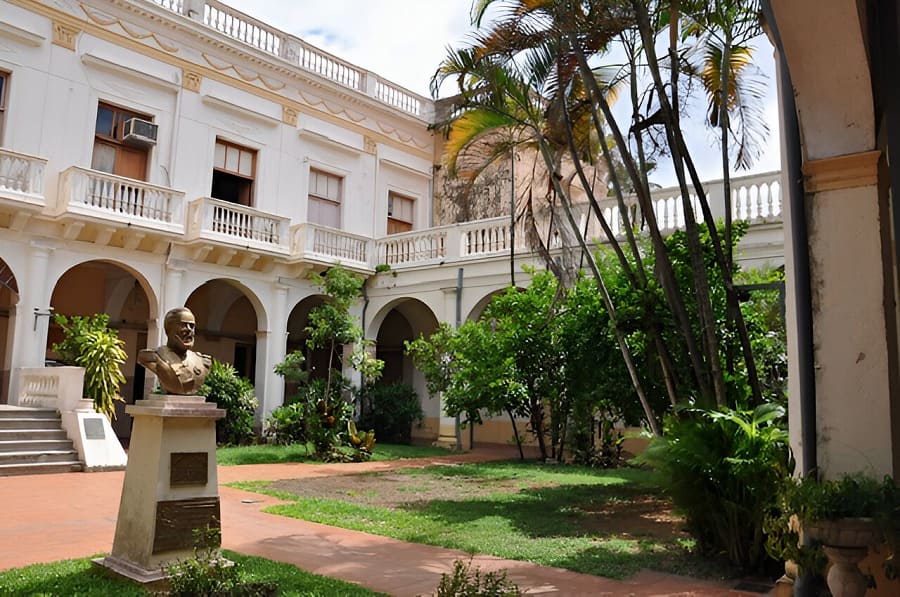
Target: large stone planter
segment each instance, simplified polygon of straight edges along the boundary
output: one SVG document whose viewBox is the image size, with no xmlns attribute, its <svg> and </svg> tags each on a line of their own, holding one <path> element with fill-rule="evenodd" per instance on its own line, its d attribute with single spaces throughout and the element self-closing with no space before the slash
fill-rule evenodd
<svg viewBox="0 0 900 597">
<path fill-rule="evenodd" d="M 884 538 L 882 530 L 872 518 L 847 518 L 830 521 L 811 521 L 804 524 L 803 529 L 810 537 L 823 544 L 823 549 L 831 564 L 826 580 L 833 597 L 863 597 L 868 587 L 867 579 L 858 568 L 858 564 L 866 557 L 869 547 L 881 543 Z"/>
</svg>

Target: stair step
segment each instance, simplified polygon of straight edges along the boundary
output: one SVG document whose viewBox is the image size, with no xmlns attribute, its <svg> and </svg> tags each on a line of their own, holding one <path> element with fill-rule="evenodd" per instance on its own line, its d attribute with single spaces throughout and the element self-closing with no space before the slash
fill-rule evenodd
<svg viewBox="0 0 900 597">
<path fill-rule="evenodd" d="M 64 440 L 68 439 L 65 431 L 57 427 L 53 429 L 20 429 L 8 430 L 0 429 L 0 442 L 8 441 L 31 440 L 40 440 L 44 441 L 59 440 Z"/>
<path fill-rule="evenodd" d="M 10 418 L 6 419 L 0 418 L 0 430 L 7 429 L 59 429 L 61 426 L 61 420 L 58 418 L 53 419 L 49 418 Z"/>
<path fill-rule="evenodd" d="M 72 450 L 40 450 L 38 451 L 16 451 L 0 452 L 0 464 L 18 464 L 41 463 L 63 462 L 78 461 L 78 455 L 76 451 Z"/>
<path fill-rule="evenodd" d="M 60 419 L 58 411 L 54 409 L 19 407 L 13 407 L 5 406 L 0 409 L 0 420 L 9 419 L 16 419 L 20 418 L 35 419 L 39 418 L 44 419 Z"/>
<path fill-rule="evenodd" d="M 55 439 L 37 439 L 32 436 L 27 439 L 5 440 L 0 436 L 0 453 L 11 452 L 59 451 L 73 451 L 73 442 L 67 438 Z"/>
<path fill-rule="evenodd" d="M 73 461 L 42 463 L 26 463 L 0 464 L 0 477 L 6 476 L 19 475 L 44 474 L 59 473 L 80 472 L 84 469 L 82 465 L 79 461 L 71 460 Z"/>
</svg>

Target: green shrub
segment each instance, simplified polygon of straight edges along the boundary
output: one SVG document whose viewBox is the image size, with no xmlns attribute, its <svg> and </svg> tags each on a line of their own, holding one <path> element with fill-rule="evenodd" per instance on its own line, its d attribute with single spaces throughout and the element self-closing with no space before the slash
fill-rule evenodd
<svg viewBox="0 0 900 597">
<path fill-rule="evenodd" d="M 279 444 L 310 442 L 317 457 L 326 460 L 343 459 L 343 455 L 338 451 L 338 447 L 345 443 L 347 424 L 352 414 L 352 405 L 343 398 L 343 393 L 346 387 L 343 383 L 336 385 L 333 380 L 330 386 L 323 380 L 314 380 L 307 386 L 303 387 L 295 402 L 275 409 L 267 420 L 266 431 Z"/>
<path fill-rule="evenodd" d="M 307 439 L 304 422 L 305 409 L 303 404 L 299 402 L 293 402 L 274 409 L 267 420 L 265 427 L 265 434 L 273 440 L 276 444 L 287 445 L 298 443 L 305 443 Z"/>
<path fill-rule="evenodd" d="M 85 371 L 83 393 L 84 397 L 93 400 L 95 409 L 111 419 L 115 418 L 115 400 L 123 400 L 119 394 L 120 386 L 126 382 L 120 368 L 128 359 L 124 349 L 124 341 L 118 338 L 117 331 L 108 327 L 109 317 L 106 313 L 88 317 L 76 316 L 69 318 L 60 314 L 54 315 L 54 320 L 63 330 L 65 340 L 52 346 L 60 361 L 68 365 L 83 367 Z"/>
<path fill-rule="evenodd" d="M 505 570 L 484 573 L 477 567 L 473 567 L 471 562 L 456 560 L 451 574 L 442 574 L 439 586 L 436 593 L 438 597 L 514 597 L 522 594 L 519 588 L 507 578 L 507 574 Z"/>
<path fill-rule="evenodd" d="M 226 409 L 226 416 L 217 421 L 216 429 L 217 440 L 218 444 L 241 445 L 252 443 L 254 436 L 254 419 L 258 403 L 254 393 L 254 388 L 248 379 L 240 377 L 232 365 L 214 360 L 211 369 L 198 393 L 206 397 L 207 402 L 214 402 L 221 408 Z"/>
<path fill-rule="evenodd" d="M 700 550 L 706 555 L 724 555 L 734 564 L 748 571 L 763 571 L 770 562 L 765 547 L 764 520 L 775 503 L 778 490 L 791 471 L 787 431 L 783 428 L 784 408 L 774 404 L 764 404 L 751 411 L 724 409 L 720 410 L 684 409 L 667 419 L 664 436 L 653 440 L 637 461 L 650 464 L 660 473 L 662 485 L 685 516 L 689 532 L 696 538 Z"/>
<path fill-rule="evenodd" d="M 418 396 L 411 386 L 402 383 L 386 384 L 368 384 L 358 394 L 360 413 L 358 423 L 360 428 L 375 429 L 382 441 L 397 444 L 410 444 L 413 424 L 423 421 L 424 416 Z"/>
</svg>

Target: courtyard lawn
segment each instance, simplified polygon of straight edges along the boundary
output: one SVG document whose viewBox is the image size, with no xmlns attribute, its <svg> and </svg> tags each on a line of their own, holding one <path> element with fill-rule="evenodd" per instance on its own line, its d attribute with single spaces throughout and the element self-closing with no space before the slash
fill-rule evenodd
<svg viewBox="0 0 900 597">
<path fill-rule="evenodd" d="M 114 595 L 124 597 L 149 595 L 145 590 L 132 582 L 111 576 L 91 564 L 91 558 L 82 558 L 13 569 L 0 572 L 0 595 L 31 595 L 54 596 L 87 595 Z M 266 559 L 241 555 L 225 550 L 224 555 L 229 559 L 238 563 L 252 581 L 271 581 L 277 583 L 279 595 L 296 596 L 336 595 L 357 596 L 376 596 L 383 595 L 350 583 L 308 573 L 292 565 L 275 562 Z"/>
<path fill-rule="evenodd" d="M 547 565 L 622 580 L 645 568 L 703 578 L 729 578 L 735 572 L 722 562 L 711 561 L 691 551 L 694 543 L 682 529 L 682 523 L 653 481 L 652 472 L 634 469 L 596 470 L 573 466 L 551 466 L 529 463 L 509 462 L 426 467 L 381 473 L 312 479 L 238 483 L 233 486 L 278 497 L 289 503 L 267 507 L 268 512 L 409 541 Z"/>
<path fill-rule="evenodd" d="M 311 446 L 302 444 L 282 445 L 268 444 L 264 445 L 218 447 L 216 452 L 217 464 L 225 466 L 251 464 L 286 463 L 296 462 L 313 463 L 321 463 L 321 461 L 311 458 Z M 396 460 L 406 458 L 423 458 L 449 455 L 454 453 L 442 448 L 419 446 L 382 444 L 376 444 L 372 457 L 372 461 Z"/>
</svg>

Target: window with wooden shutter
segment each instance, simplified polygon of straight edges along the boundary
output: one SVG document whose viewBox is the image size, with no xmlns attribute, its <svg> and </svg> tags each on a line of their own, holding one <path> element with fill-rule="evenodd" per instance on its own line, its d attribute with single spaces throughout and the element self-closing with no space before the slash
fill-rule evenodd
<svg viewBox="0 0 900 597">
<path fill-rule="evenodd" d="M 343 179 L 339 176 L 319 170 L 311 169 L 309 178 L 308 201 L 308 209 L 307 220 L 312 223 L 337 229 L 341 228 L 341 211 Z"/>
<path fill-rule="evenodd" d="M 253 206 L 253 187 L 255 179 L 256 151 L 217 138 L 215 148 L 214 163 L 211 196 L 218 199 L 247 206 Z"/>
<path fill-rule="evenodd" d="M 413 229 L 415 200 L 392 192 L 388 196 L 388 209 L 387 234 L 394 234 L 409 231 Z"/>
</svg>

